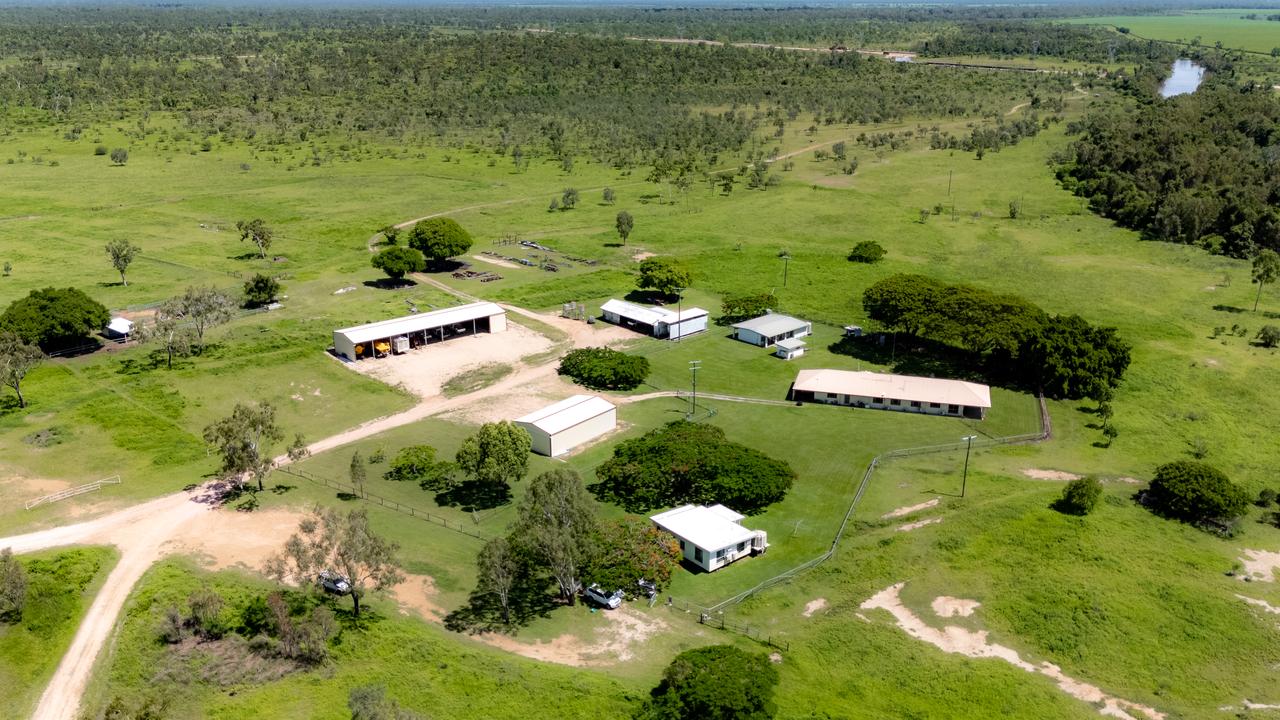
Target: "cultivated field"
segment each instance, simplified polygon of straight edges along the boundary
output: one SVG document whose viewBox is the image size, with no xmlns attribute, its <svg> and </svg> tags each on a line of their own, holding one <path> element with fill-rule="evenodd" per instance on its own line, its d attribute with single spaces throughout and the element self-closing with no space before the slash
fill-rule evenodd
<svg viewBox="0 0 1280 720">
<path fill-rule="evenodd" d="M 1276 22 L 1264 20 L 1266 15 L 1280 13 L 1277 9 L 1241 8 L 1221 8 L 1209 10 L 1191 10 L 1165 15 L 1105 16 L 1071 19 L 1070 22 L 1127 27 L 1136 35 L 1145 38 L 1191 43 L 1197 39 L 1201 45 L 1211 46 L 1220 41 L 1224 47 L 1242 49 L 1269 54 L 1273 48 L 1280 47 L 1280 31 Z M 1247 19 L 1242 16 L 1255 13 L 1260 19 Z"/>
</svg>

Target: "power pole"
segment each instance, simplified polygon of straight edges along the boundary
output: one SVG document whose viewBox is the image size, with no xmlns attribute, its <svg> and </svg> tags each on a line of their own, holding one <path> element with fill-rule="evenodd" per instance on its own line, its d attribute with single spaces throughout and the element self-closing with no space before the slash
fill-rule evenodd
<svg viewBox="0 0 1280 720">
<path fill-rule="evenodd" d="M 952 186 L 953 170 L 949 170 L 948 181 L 948 186 L 947 195 L 950 196 L 952 191 Z"/>
<path fill-rule="evenodd" d="M 961 498 L 965 497 L 967 482 L 967 472 L 969 464 L 969 460 L 972 446 L 972 441 L 977 437 L 974 435 L 964 437 L 963 439 L 967 441 L 966 454 L 963 473 Z"/>
<path fill-rule="evenodd" d="M 696 396 L 696 385 L 697 373 L 700 368 L 701 360 L 693 360 L 688 362 L 691 371 L 692 391 L 692 401 L 691 408 L 687 417 L 688 420 L 692 420 L 695 416 L 697 411 Z"/>
</svg>

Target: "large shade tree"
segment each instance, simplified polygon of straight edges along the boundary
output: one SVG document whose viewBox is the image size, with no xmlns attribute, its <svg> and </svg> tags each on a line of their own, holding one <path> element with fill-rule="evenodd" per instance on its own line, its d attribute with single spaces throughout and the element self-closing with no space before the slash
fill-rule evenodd
<svg viewBox="0 0 1280 720">
<path fill-rule="evenodd" d="M 775 715 L 774 690 L 779 678 L 778 672 L 767 657 L 726 645 L 715 645 L 686 651 L 676 656 L 664 672 L 660 683 L 652 692 L 650 698 L 636 716 L 636 720 L 768 720 Z"/>
<path fill-rule="evenodd" d="M 456 221 L 447 217 L 436 217 L 421 221 L 413 226 L 407 233 L 407 242 L 410 247 L 421 252 L 431 266 L 439 268 L 450 258 L 461 255 L 469 250 L 473 242 L 471 235 Z"/>
<path fill-rule="evenodd" d="M 15 333 L 27 342 L 37 344 L 47 352 L 77 347 L 88 343 L 92 334 L 104 328 L 111 318 L 107 308 L 76 288 L 48 288 L 30 291 L 27 296 L 12 303 L 0 316 L 0 329 Z"/>
<path fill-rule="evenodd" d="M 259 491 L 263 490 L 266 477 L 277 464 L 271 448 L 284 439 L 284 433 L 277 423 L 273 405 L 263 403 L 237 403 L 230 415 L 207 426 L 203 435 L 205 442 L 218 453 L 222 461 L 221 472 L 223 477 L 243 487 L 252 482 Z M 306 444 L 299 434 L 287 450 L 287 457 L 292 461 L 307 455 Z"/>
</svg>

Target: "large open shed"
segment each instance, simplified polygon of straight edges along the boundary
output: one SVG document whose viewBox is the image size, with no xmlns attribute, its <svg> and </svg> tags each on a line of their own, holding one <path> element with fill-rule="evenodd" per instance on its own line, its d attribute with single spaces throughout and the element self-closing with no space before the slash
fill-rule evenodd
<svg viewBox="0 0 1280 720">
<path fill-rule="evenodd" d="M 684 308 L 676 311 L 660 306 L 647 307 L 622 300 L 610 299 L 601 306 L 602 316 L 607 322 L 631 329 L 661 339 L 676 339 L 707 330 L 709 311 L 696 307 Z"/>
<path fill-rule="evenodd" d="M 393 353 L 399 354 L 415 348 L 456 338 L 483 333 L 501 332 L 506 330 L 505 310 L 492 302 L 478 302 L 469 304 L 336 330 L 333 334 L 334 353 L 350 361 L 380 357 Z"/>
</svg>

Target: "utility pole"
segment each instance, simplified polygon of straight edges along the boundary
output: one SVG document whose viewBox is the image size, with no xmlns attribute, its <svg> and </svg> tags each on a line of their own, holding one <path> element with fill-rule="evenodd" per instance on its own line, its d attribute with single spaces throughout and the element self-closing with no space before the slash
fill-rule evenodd
<svg viewBox="0 0 1280 720">
<path fill-rule="evenodd" d="M 697 373 L 700 368 L 701 360 L 693 360 L 688 362 L 691 371 L 692 389 L 692 401 L 691 408 L 687 417 L 688 420 L 692 420 L 695 416 L 697 411 L 696 398 L 696 385 Z"/>
<path fill-rule="evenodd" d="M 682 295 L 685 288 L 681 287 L 674 288 L 677 292 L 678 304 L 677 317 L 675 326 L 677 333 L 675 338 L 675 342 L 679 342 L 683 333 L 682 319 Z"/>
<path fill-rule="evenodd" d="M 967 473 L 972 445 L 973 440 L 978 436 L 975 435 L 971 435 L 961 439 L 967 441 L 966 454 L 963 473 L 961 498 L 965 497 L 967 482 Z"/>
<path fill-rule="evenodd" d="M 951 195 L 952 187 L 953 170 L 949 170 L 948 179 L 948 188 L 947 195 L 949 196 Z"/>
<path fill-rule="evenodd" d="M 789 253 L 785 253 L 781 256 L 784 261 L 784 288 L 788 287 L 787 286 L 788 273 L 790 256 Z"/>
</svg>

